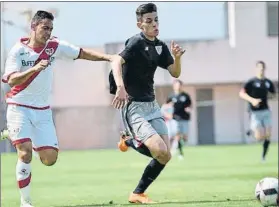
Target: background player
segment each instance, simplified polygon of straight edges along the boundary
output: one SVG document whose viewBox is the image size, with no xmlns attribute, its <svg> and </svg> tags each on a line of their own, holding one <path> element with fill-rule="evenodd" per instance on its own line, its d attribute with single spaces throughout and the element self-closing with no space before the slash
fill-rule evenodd
<svg viewBox="0 0 279 207">
<path fill-rule="evenodd" d="M 190 115 L 192 102 L 190 97 L 189 94 L 183 91 L 183 85 L 182 81 L 177 79 L 178 80 L 175 80 L 173 84 L 173 88 L 174 94 L 170 96 L 171 101 L 172 99 L 174 109 L 173 118 L 177 123 L 177 127 L 176 134 L 172 147 L 173 152 L 175 152 L 178 147 L 179 150 L 179 159 L 183 159 L 184 154 L 183 152 L 184 140 L 185 142 L 188 140 L 189 122 L 189 121 L 191 117 Z"/>
<path fill-rule="evenodd" d="M 162 104 L 161 111 L 163 116 L 165 120 L 168 131 L 168 135 L 170 140 L 170 144 L 172 145 L 173 140 L 176 134 L 177 128 L 177 124 L 175 120 L 173 118 L 173 111 L 174 113 L 173 103 L 171 99 L 169 97 L 163 105 Z"/>
<path fill-rule="evenodd" d="M 116 93 L 115 97 L 112 103 L 115 108 L 122 109 L 121 111 L 126 128 L 129 132 L 132 142 L 129 143 L 121 138 L 119 146 L 122 152 L 126 150 L 121 149 L 125 144 L 132 145 L 137 149 L 145 149 L 145 154 L 154 157 L 145 169 L 136 189 L 131 194 L 129 198 L 129 202 L 134 203 L 154 203 L 144 193 L 149 186 L 159 175 L 171 158 L 169 140 L 166 125 L 162 117 L 159 105 L 155 99 L 154 88 L 154 75 L 158 66 L 168 70 L 173 77 L 179 77 L 181 70 L 181 63 L 180 59 L 185 51 L 180 47 L 172 42 L 171 47 L 171 51 L 174 57 L 172 57 L 168 48 L 165 43 L 156 38 L 159 33 L 159 23 L 156 5 L 152 3 L 148 3 L 139 6 L 136 11 L 137 21 L 137 26 L 142 32 L 130 38 L 126 41 L 125 48 L 119 55 L 119 59 L 112 62 L 113 78 L 111 73 L 110 75 L 111 84 L 115 90 L 111 90 L 112 93 Z M 122 71 L 122 64 L 123 66 L 123 74 Z M 115 82 L 113 81 L 114 76 Z"/>
<path fill-rule="evenodd" d="M 256 77 L 253 78 L 247 81 L 242 89 L 239 94 L 242 99 L 248 101 L 249 105 L 250 120 L 251 126 L 251 130 L 253 134 L 258 141 L 264 141 L 263 146 L 263 150 L 262 159 L 264 162 L 267 153 L 270 142 L 271 131 L 272 123 L 271 116 L 271 112 L 268 105 L 268 98 L 272 98 L 275 94 L 275 90 L 274 85 L 271 80 L 265 77 L 265 73 L 266 67 L 265 63 L 262 61 L 258 61 L 256 64 Z"/>
<path fill-rule="evenodd" d="M 7 125 L 9 132 L 9 137 L 16 148 L 18 153 L 18 161 L 16 167 L 16 177 L 21 195 L 21 207 L 31 207 L 30 189 L 31 173 L 32 148 L 37 152 L 43 164 L 47 166 L 51 166 L 55 164 L 58 156 L 58 143 L 55 129 L 49 104 L 49 98 L 52 82 L 52 66 L 57 58 L 63 58 L 72 60 L 79 59 L 84 59 L 94 61 L 108 61 L 112 60 L 112 56 L 96 52 L 92 50 L 84 49 L 74 46 L 64 41 L 61 41 L 56 38 L 51 37 L 54 17 L 51 13 L 44 11 L 38 11 L 31 20 L 31 31 L 30 38 L 22 38 L 11 50 L 7 58 L 4 75 L 2 81 L 10 85 L 11 88 L 6 95 L 6 101 L 8 105 L 7 112 Z"/>
</svg>

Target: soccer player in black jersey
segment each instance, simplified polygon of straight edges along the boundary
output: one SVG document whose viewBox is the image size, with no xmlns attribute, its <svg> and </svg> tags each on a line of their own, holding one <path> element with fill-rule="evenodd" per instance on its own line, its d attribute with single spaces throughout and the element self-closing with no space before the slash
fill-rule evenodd
<svg viewBox="0 0 279 207">
<path fill-rule="evenodd" d="M 188 139 L 189 126 L 189 122 L 191 118 L 191 111 L 192 103 L 191 98 L 188 93 L 184 92 L 182 86 L 183 86 L 183 82 L 182 81 L 178 79 L 174 81 L 173 86 L 174 93 L 170 95 L 169 99 L 171 99 L 173 103 L 173 107 L 174 109 L 173 114 L 173 118 L 176 122 L 176 135 L 174 140 L 172 144 L 172 150 L 174 153 L 177 148 L 179 149 L 179 158 L 182 159 L 184 158 L 183 147 L 183 141 L 187 141 Z"/>
<path fill-rule="evenodd" d="M 268 99 L 273 97 L 275 93 L 275 88 L 273 82 L 269 79 L 265 77 L 266 64 L 262 61 L 258 61 L 256 64 L 256 69 L 257 71 L 256 76 L 247 81 L 244 85 L 239 94 L 241 98 L 248 102 L 249 106 L 250 123 L 251 131 L 256 139 L 263 142 L 263 151 L 262 158 L 264 162 L 267 153 L 270 142 L 271 130 L 272 125 L 271 120 L 271 112 L 268 103 Z"/>
<path fill-rule="evenodd" d="M 128 147 L 132 147 L 142 154 L 153 158 L 145 169 L 141 178 L 136 188 L 131 194 L 129 198 L 129 202 L 134 203 L 153 203 L 153 201 L 146 196 L 145 192 L 148 187 L 159 175 L 171 158 L 170 147 L 167 128 L 154 94 L 154 75 L 157 67 L 167 70 L 174 77 L 179 77 L 181 70 L 181 57 L 185 51 L 179 46 L 172 42 L 170 50 L 165 43 L 157 38 L 159 31 L 159 22 L 156 5 L 152 3 L 148 3 L 139 6 L 136 11 L 137 25 L 142 32 L 128 39 L 125 44 L 125 48 L 119 55 L 118 61 L 113 61 L 111 65 L 112 69 L 110 76 L 111 93 L 116 94 L 112 104 L 116 109 L 121 109 L 122 119 L 128 132 L 129 138 L 120 139 L 119 148 L 122 151 L 126 151 Z"/>
</svg>

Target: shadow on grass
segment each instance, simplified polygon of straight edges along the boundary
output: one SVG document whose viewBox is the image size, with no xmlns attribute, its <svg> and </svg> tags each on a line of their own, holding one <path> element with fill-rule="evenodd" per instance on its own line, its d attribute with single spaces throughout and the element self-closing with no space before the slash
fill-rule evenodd
<svg viewBox="0 0 279 207">
<path fill-rule="evenodd" d="M 213 200 L 195 201 L 176 201 L 170 202 L 172 201 L 164 202 L 159 202 L 155 204 L 148 204 L 148 206 L 156 205 L 160 205 L 161 206 L 170 204 L 174 205 L 191 204 L 198 204 L 215 203 L 232 202 L 244 202 L 253 201 L 256 199 L 225 199 L 223 200 Z M 96 207 L 109 206 L 113 207 L 118 206 L 141 206 L 144 204 L 120 204 L 109 202 L 111 203 L 95 204 L 75 205 L 65 206 L 55 206 L 58 207 Z"/>
</svg>

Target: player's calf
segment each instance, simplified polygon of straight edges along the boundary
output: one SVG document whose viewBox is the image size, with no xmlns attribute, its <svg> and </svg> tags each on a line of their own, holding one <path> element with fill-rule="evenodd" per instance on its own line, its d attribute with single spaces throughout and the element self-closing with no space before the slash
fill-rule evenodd
<svg viewBox="0 0 279 207">
<path fill-rule="evenodd" d="M 271 136 L 271 131 L 272 131 L 271 127 L 267 127 L 265 130 L 265 135 L 264 135 L 266 140 L 267 138 L 269 140 Z"/>
<path fill-rule="evenodd" d="M 151 184 L 159 175 L 164 168 L 167 163 L 171 158 L 171 155 L 169 150 L 163 139 L 158 135 L 157 134 L 148 138 L 144 143 L 148 148 L 150 151 L 154 159 L 152 159 L 145 169 L 141 178 L 136 188 L 133 192 L 131 197 L 129 199 L 130 202 L 134 203 L 138 202 L 143 203 L 147 201 L 145 200 L 140 199 L 146 190 Z"/>
<path fill-rule="evenodd" d="M 39 149 L 36 151 L 38 151 L 40 158 L 41 162 L 45 165 L 47 166 L 51 166 L 55 164 L 58 158 L 58 150 L 56 149 L 45 149 L 41 150 Z"/>
<path fill-rule="evenodd" d="M 266 128 L 268 129 L 265 129 L 265 133 L 264 137 L 263 148 L 262 159 L 264 162 L 269 148 L 270 142 L 271 129 L 270 128 Z"/>
<path fill-rule="evenodd" d="M 18 183 L 18 187 L 20 191 L 21 196 L 21 200 L 22 206 L 27 206 L 29 205 L 26 205 L 31 203 L 30 194 L 31 172 L 31 168 L 32 152 L 32 145 L 31 141 L 27 141 L 27 142 L 16 144 L 15 146 L 17 150 L 18 154 L 18 160 L 16 166 L 16 178 Z"/>
</svg>

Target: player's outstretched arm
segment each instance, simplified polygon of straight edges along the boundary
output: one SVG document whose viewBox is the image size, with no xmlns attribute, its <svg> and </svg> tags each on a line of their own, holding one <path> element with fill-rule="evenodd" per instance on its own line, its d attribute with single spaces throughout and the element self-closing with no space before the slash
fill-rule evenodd
<svg viewBox="0 0 279 207">
<path fill-rule="evenodd" d="M 105 54 L 92 49 L 84 48 L 79 47 L 72 44 L 66 41 L 62 40 L 57 40 L 59 41 L 59 45 L 58 49 L 56 53 L 56 57 L 63 59 L 67 59 L 72 60 L 81 59 L 93 61 L 111 61 L 112 55 Z"/>
<path fill-rule="evenodd" d="M 123 79 L 122 76 L 122 66 L 125 62 L 125 61 L 121 56 L 117 55 L 113 56 L 113 61 L 111 63 L 112 70 L 115 81 L 117 87 L 123 87 L 124 85 Z"/>
<path fill-rule="evenodd" d="M 168 69 L 170 73 L 173 77 L 178 78 L 180 76 L 181 72 L 181 57 L 185 52 L 187 50 L 182 49 L 179 45 L 174 43 L 174 41 L 172 41 L 171 44 L 171 51 L 174 57 L 174 63 L 168 67 Z"/>
<path fill-rule="evenodd" d="M 80 53 L 77 59 L 81 59 L 95 61 L 112 61 L 112 55 L 106 54 L 99 52 L 96 51 L 91 49 L 82 49 L 81 48 Z"/>
</svg>

